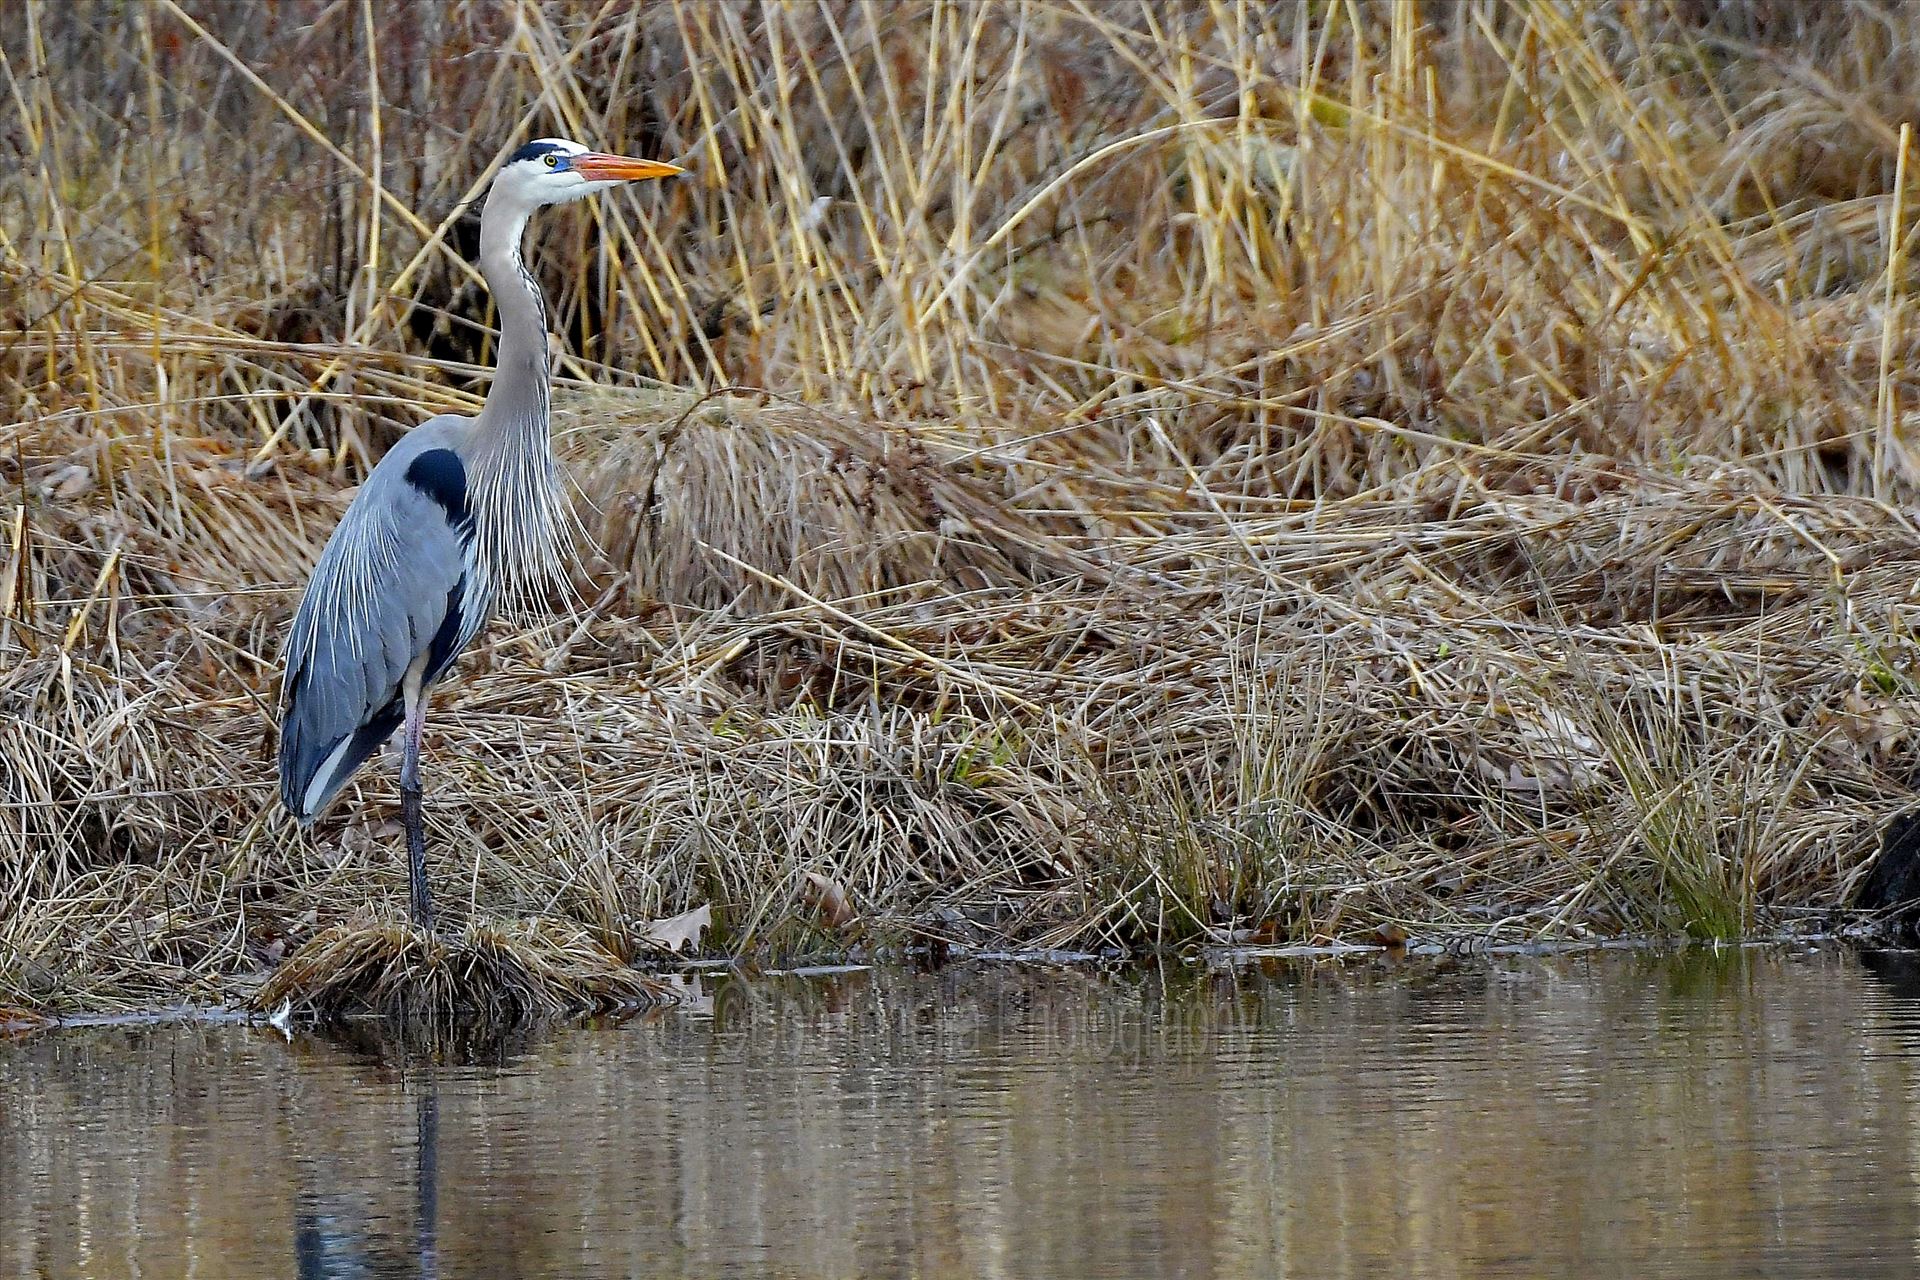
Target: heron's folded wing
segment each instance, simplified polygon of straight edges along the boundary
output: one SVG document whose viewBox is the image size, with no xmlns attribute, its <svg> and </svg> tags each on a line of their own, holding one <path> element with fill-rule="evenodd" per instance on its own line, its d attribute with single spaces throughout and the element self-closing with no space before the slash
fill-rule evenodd
<svg viewBox="0 0 1920 1280">
<path fill-rule="evenodd" d="M 467 569 L 463 536 L 441 505 L 404 480 L 404 472 L 382 461 L 348 510 L 324 550 L 296 616 L 287 647 L 283 689 L 280 764 L 282 800 L 297 817 L 313 818 L 400 723 L 402 682 L 415 661 L 428 656 L 430 667 L 444 667 L 452 658 L 453 637 L 465 633 L 461 616 Z"/>
</svg>

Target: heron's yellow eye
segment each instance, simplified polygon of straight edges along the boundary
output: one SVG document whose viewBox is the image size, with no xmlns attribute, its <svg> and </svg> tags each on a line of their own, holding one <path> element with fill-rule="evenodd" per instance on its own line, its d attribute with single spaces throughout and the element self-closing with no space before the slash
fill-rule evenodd
<svg viewBox="0 0 1920 1280">
<path fill-rule="evenodd" d="M 557 166 L 557 156 L 550 152 L 545 155 L 544 160 L 546 165 L 551 168 Z"/>
</svg>

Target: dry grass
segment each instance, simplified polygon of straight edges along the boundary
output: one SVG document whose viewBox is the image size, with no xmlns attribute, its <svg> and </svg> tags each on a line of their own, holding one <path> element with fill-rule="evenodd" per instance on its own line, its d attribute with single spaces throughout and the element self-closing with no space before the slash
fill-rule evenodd
<svg viewBox="0 0 1920 1280">
<path fill-rule="evenodd" d="M 310 938 L 278 966 L 251 1001 L 257 1010 L 326 1022 L 363 1015 L 398 1024 L 448 1024 L 505 1031 L 557 1018 L 629 1011 L 659 1002 L 660 988 L 602 947 L 577 925 L 544 919 L 501 925 L 476 924 L 457 937 L 425 933 L 401 921 L 359 920 L 328 926 Z"/>
<path fill-rule="evenodd" d="M 919 939 L 1129 947 L 1199 939 L 1768 932 L 1822 919 L 1845 901 L 1884 817 L 1905 801 L 1915 733 L 1917 493 L 1912 144 L 1920 13 L 1871 3 L 1113 5 L 471 3 L 408 12 L 317 2 L 268 8 L 27 4 L 0 35 L 9 165 L 0 193 L 0 907 L 0 1001 L 48 1010 L 176 997 L 225 1001 L 288 948 L 320 946 L 357 905 L 404 895 L 392 780 L 378 768 L 312 841 L 299 838 L 270 805 L 275 656 L 299 583 L 364 467 L 422 413 L 475 405 L 488 316 L 465 263 L 462 206 L 513 143 L 549 131 L 683 161 L 695 175 L 547 218 L 533 253 L 565 335 L 559 437 L 595 549 L 552 615 L 494 626 L 435 705 L 428 778 L 434 874 L 451 918 L 565 918 L 623 955 L 645 920 L 711 901 L 719 948 L 783 953 Z M 865 932 L 841 937 L 805 908 L 810 871 L 844 887 Z"/>
</svg>

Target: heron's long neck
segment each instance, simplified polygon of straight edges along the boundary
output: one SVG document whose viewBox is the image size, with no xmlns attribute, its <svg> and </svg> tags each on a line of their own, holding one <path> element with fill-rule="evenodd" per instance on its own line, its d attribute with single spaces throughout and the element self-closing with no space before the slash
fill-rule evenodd
<svg viewBox="0 0 1920 1280">
<path fill-rule="evenodd" d="M 496 374 L 479 421 L 490 437 L 523 438 L 520 442 L 548 449 L 549 386 L 548 341 L 544 300 L 523 259 L 521 245 L 528 218 L 526 211 L 498 210 L 489 205 L 482 222 L 480 266 L 498 308 L 500 331 Z"/>
<path fill-rule="evenodd" d="M 501 324 L 496 373 L 482 410 L 473 426 L 469 454 L 469 478 L 479 557 L 500 590 L 510 595 L 536 590 L 558 577 L 568 530 L 550 434 L 550 382 L 544 300 L 524 263 L 520 246 L 529 211 L 489 206 L 482 217 L 480 268 L 493 294 Z"/>
</svg>

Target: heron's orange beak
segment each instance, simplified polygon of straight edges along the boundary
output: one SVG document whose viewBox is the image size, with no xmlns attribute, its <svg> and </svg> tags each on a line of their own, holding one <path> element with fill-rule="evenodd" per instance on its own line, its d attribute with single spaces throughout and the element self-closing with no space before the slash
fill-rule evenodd
<svg viewBox="0 0 1920 1280">
<path fill-rule="evenodd" d="M 668 163 L 601 153 L 587 153 L 573 157 L 570 168 L 592 181 L 629 181 L 670 177 L 685 172 L 679 166 Z"/>
</svg>

